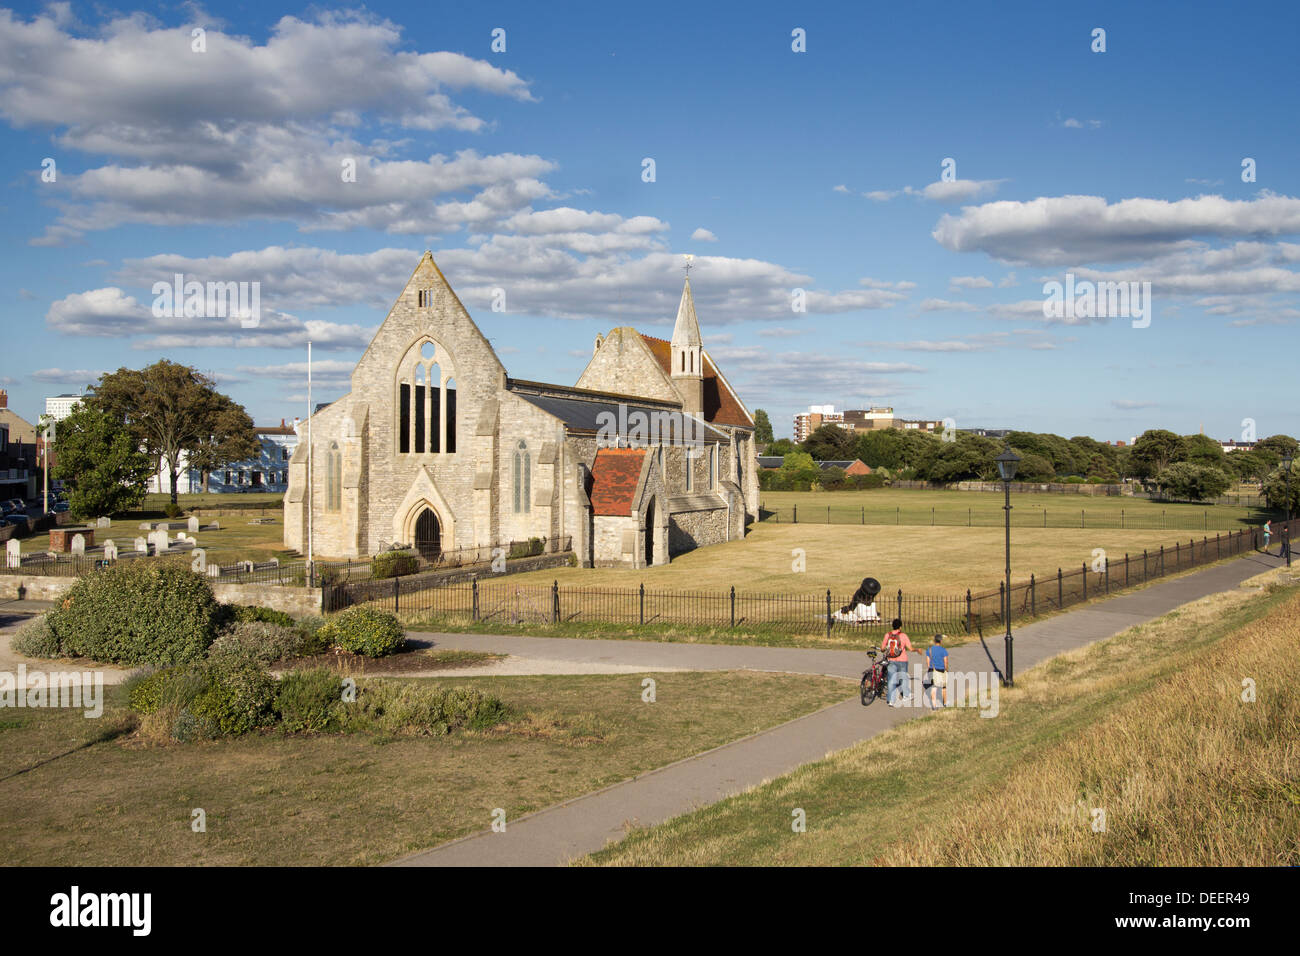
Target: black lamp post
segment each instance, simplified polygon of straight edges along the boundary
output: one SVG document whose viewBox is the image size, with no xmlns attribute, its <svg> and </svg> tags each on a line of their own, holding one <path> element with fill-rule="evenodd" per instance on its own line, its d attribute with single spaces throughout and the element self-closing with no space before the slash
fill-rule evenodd
<svg viewBox="0 0 1300 956">
<path fill-rule="evenodd" d="M 1283 542 L 1282 547 L 1285 554 L 1287 568 L 1291 567 L 1291 548 L 1289 540 L 1290 526 L 1292 516 L 1290 482 L 1291 471 L 1293 460 L 1293 454 L 1289 452 L 1283 455 L 1281 462 L 1284 472 L 1284 486 L 1286 502 L 1286 522 L 1283 529 Z"/>
<path fill-rule="evenodd" d="M 1010 482 L 1014 479 L 1020 459 L 1008 446 L 995 460 L 1004 485 L 1005 499 L 1004 509 L 1005 517 L 1005 568 L 1004 613 L 1006 625 L 1005 640 L 1005 666 L 1004 683 L 1008 686 L 1013 686 L 1013 639 L 1011 629 L 1011 595 L 1010 534 Z"/>
</svg>

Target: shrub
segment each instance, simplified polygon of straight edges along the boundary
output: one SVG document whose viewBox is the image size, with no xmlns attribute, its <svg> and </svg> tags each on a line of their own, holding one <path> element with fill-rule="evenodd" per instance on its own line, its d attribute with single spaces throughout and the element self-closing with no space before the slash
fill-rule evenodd
<svg viewBox="0 0 1300 956">
<path fill-rule="evenodd" d="M 296 621 L 290 614 L 267 607 L 257 606 L 241 606 L 236 606 L 235 617 L 238 622 L 265 622 L 287 628 L 292 628 L 296 626 Z"/>
<path fill-rule="evenodd" d="M 443 736 L 458 728 L 483 729 L 501 722 L 508 716 L 507 709 L 500 699 L 471 688 L 448 688 L 380 680 L 359 683 L 356 701 L 341 710 L 343 728 L 350 731 L 375 732 L 397 736 Z"/>
<path fill-rule="evenodd" d="M 169 502 L 164 508 L 164 513 L 168 518 L 173 519 L 178 518 L 183 512 L 179 505 L 174 503 Z"/>
<path fill-rule="evenodd" d="M 207 580 L 183 566 L 167 562 L 121 562 L 78 579 L 58 608 L 49 614 L 49 623 L 65 653 L 85 656 L 101 662 L 163 666 L 199 661 L 215 637 L 219 609 Z"/>
<path fill-rule="evenodd" d="M 235 624 L 222 632 L 208 650 L 208 660 L 241 660 L 265 666 L 303 655 L 305 647 L 311 639 L 301 629 L 253 620 Z"/>
<path fill-rule="evenodd" d="M 415 573 L 418 569 L 418 559 L 413 555 L 398 551 L 388 551 L 375 556 L 371 563 L 371 575 L 373 579 L 385 579 Z"/>
<path fill-rule="evenodd" d="M 318 732 L 337 728 L 340 723 L 340 710 L 344 705 L 341 698 L 341 681 L 338 673 L 322 668 L 287 673 L 279 680 L 273 709 L 287 732 Z"/>
<path fill-rule="evenodd" d="M 385 612 L 365 607 L 354 607 L 343 611 L 320 628 L 318 636 L 334 646 L 346 651 L 370 657 L 382 657 L 401 649 L 405 644 L 405 633 L 403 627 L 396 617 Z"/>
<path fill-rule="evenodd" d="M 270 722 L 276 690 L 276 680 L 260 666 L 246 661 L 221 661 L 206 668 L 207 683 L 202 693 L 193 700 L 189 710 L 200 723 L 209 723 L 219 735 L 239 735 Z"/>
<path fill-rule="evenodd" d="M 11 648 L 18 653 L 29 657 L 50 659 L 62 656 L 60 642 L 45 615 L 40 615 L 22 624 L 11 640 Z"/>
<path fill-rule="evenodd" d="M 203 669 L 192 667 L 170 667 L 151 672 L 144 672 L 132 676 L 126 683 L 128 706 L 141 716 L 149 716 L 169 707 L 180 709 L 188 707 L 207 687 L 209 676 Z"/>
<path fill-rule="evenodd" d="M 303 637 L 303 645 L 301 653 L 305 656 L 310 656 L 322 653 L 329 648 L 329 642 L 320 633 L 327 621 L 324 617 L 317 615 L 309 615 L 297 620 L 297 626 Z"/>
</svg>

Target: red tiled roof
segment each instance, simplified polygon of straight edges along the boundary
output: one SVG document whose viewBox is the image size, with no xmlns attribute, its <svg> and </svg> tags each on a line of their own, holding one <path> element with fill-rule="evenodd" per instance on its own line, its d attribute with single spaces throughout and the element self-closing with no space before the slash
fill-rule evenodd
<svg viewBox="0 0 1300 956">
<path fill-rule="evenodd" d="M 603 448 L 598 450 L 592 465 L 592 486 L 589 494 L 594 515 L 610 515 L 627 516 L 631 514 L 634 496 L 643 465 L 646 449 Z"/>
<path fill-rule="evenodd" d="M 704 356 L 703 391 L 704 416 L 707 423 L 753 428 L 754 424 L 736 397 L 722 380 L 710 359 Z M 671 376 L 671 345 L 670 341 L 639 333 L 647 346 L 665 373 Z"/>
</svg>

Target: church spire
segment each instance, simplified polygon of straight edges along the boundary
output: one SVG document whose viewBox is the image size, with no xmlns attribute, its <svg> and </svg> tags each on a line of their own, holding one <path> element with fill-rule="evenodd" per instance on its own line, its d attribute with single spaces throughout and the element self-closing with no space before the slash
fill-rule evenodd
<svg viewBox="0 0 1300 956">
<path fill-rule="evenodd" d="M 691 287 L 687 276 L 685 282 L 677 314 L 676 321 L 671 341 L 674 347 L 686 348 L 691 347 L 698 348 L 703 345 L 695 309 Z"/>
<path fill-rule="evenodd" d="M 671 377 L 682 398 L 684 412 L 689 415 L 703 416 L 702 339 L 696 314 L 689 278 L 687 274 L 671 341 Z"/>
</svg>

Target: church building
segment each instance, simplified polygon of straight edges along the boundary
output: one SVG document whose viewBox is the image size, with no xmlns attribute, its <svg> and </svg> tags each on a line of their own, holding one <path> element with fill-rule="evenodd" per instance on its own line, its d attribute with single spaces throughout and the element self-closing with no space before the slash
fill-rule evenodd
<svg viewBox="0 0 1300 956">
<path fill-rule="evenodd" d="M 704 348 L 688 276 L 683 290 L 671 340 L 653 338 L 626 326 L 597 337 L 592 357 L 574 387 L 512 379 L 427 251 L 351 375 L 351 392 L 312 415 L 310 448 L 306 422 L 301 423 L 285 500 L 285 545 L 307 554 L 309 533 L 315 558 L 367 557 L 394 546 L 412 547 L 430 563 L 455 554 L 458 562 L 491 560 L 493 549 L 540 538 L 548 551 L 572 550 L 581 566 L 642 567 L 659 564 L 693 548 L 743 537 L 747 522 L 757 519 L 759 489 L 753 418 Z"/>
</svg>

